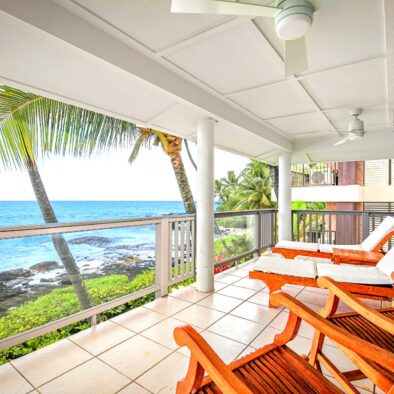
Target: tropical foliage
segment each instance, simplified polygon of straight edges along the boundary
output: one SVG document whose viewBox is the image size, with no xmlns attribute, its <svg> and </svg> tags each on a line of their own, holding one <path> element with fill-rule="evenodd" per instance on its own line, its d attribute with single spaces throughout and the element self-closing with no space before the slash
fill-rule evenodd
<svg viewBox="0 0 394 394">
<path fill-rule="evenodd" d="M 79 303 L 73 287 L 68 287 L 54 289 L 49 293 L 9 311 L 6 316 L 0 318 L 0 339 L 14 335 L 70 315 L 79 311 Z M 150 286 L 154 283 L 155 272 L 152 270 L 143 272 L 130 281 L 125 275 L 113 275 L 105 277 L 85 280 L 85 283 L 93 304 L 97 305 L 140 290 Z M 5 350 L 0 352 L 0 364 L 11 360 L 52 343 L 89 327 L 88 321 L 84 320 L 79 322 Z M 154 299 L 154 295 L 144 297 L 112 309 L 105 312 L 99 316 L 99 321 L 104 321 L 116 315 L 139 306 Z"/>
<path fill-rule="evenodd" d="M 253 241 L 252 237 L 250 233 L 244 233 L 246 234 L 234 235 L 228 236 L 224 238 L 225 244 L 227 246 L 224 246 L 223 241 L 219 239 L 215 240 L 214 248 L 215 252 L 215 261 L 219 262 L 224 260 L 244 253 L 249 251 L 253 249 Z"/>
<path fill-rule="evenodd" d="M 49 199 L 38 169 L 37 159 L 51 153 L 56 154 L 72 154 L 78 156 L 86 156 L 100 150 L 129 144 L 134 139 L 135 125 L 90 111 L 6 86 L 0 86 L 0 161 L 5 169 L 27 170 L 31 184 L 45 223 L 57 223 L 57 218 Z M 81 309 L 88 309 L 92 303 L 81 276 L 77 265 L 65 239 L 60 233 L 51 236 L 54 247 L 74 287 Z"/>
<path fill-rule="evenodd" d="M 219 179 L 215 181 L 215 194 L 219 201 L 219 205 L 218 209 L 222 211 L 231 210 L 241 210 L 271 208 L 275 205 L 271 200 L 271 196 L 272 182 L 270 174 L 270 166 L 264 163 L 256 161 L 251 161 L 238 177 L 232 170 L 228 172 L 227 177 Z"/>
<path fill-rule="evenodd" d="M 27 330 L 69 315 L 78 311 L 78 300 L 71 285 L 63 288 L 54 289 L 49 293 L 16 308 L 0 319 L 0 339 L 21 333 Z M 94 304 L 98 305 L 116 298 L 142 290 L 154 284 L 155 270 L 147 270 L 140 273 L 131 281 L 124 275 L 112 275 L 100 278 L 88 279 L 85 283 Z M 17 358 L 74 334 L 89 328 L 89 323 L 86 319 L 78 322 L 4 350 L 0 351 L 0 365 Z M 136 308 L 154 300 L 155 295 L 151 294 L 137 299 L 104 312 L 97 316 L 100 323 L 127 311 Z M 180 287 L 189 285 L 194 282 L 194 277 L 170 286 L 169 292 Z"/>
<path fill-rule="evenodd" d="M 301 241 L 305 239 L 306 241 L 310 237 L 315 237 L 317 233 L 319 237 L 323 227 L 323 217 L 317 216 L 317 220 L 313 220 L 313 215 L 301 213 L 300 215 L 293 214 L 293 232 L 295 239 Z M 324 210 L 325 206 L 324 202 L 307 202 L 299 200 L 292 202 L 292 210 L 297 210 L 301 211 L 306 210 L 310 210 L 315 211 Z M 309 240 L 317 243 L 318 239 L 309 239 Z"/>
<path fill-rule="evenodd" d="M 184 166 L 181 154 L 182 146 L 182 138 L 161 132 L 157 130 L 144 128 L 137 128 L 138 137 L 137 138 L 129 159 L 129 163 L 133 163 L 138 156 L 141 147 L 161 146 L 164 152 L 169 156 L 182 198 L 186 212 L 193 215 L 196 211 L 194 200 Z"/>
</svg>

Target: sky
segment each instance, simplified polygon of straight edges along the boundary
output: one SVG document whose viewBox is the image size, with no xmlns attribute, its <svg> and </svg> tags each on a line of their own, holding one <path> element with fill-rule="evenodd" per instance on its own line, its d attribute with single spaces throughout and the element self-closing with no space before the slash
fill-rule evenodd
<svg viewBox="0 0 394 394">
<path fill-rule="evenodd" d="M 136 161 L 130 166 L 128 162 L 129 150 L 121 150 L 108 152 L 107 154 L 86 159 L 79 159 L 72 157 L 52 157 L 39 161 L 39 169 L 50 200 L 124 200 L 128 201 L 137 200 L 161 200 L 170 201 L 181 200 L 181 198 L 169 158 L 157 147 L 152 147 L 152 149 L 142 148 Z M 0 200 L 35 200 L 27 172 L 23 171 L 5 171 L 0 167 Z M 239 172 L 244 168 L 248 161 L 246 158 L 216 149 L 215 150 L 215 178 L 224 177 L 229 169 Z M 189 160 L 185 150 L 182 155 L 193 194 L 196 197 L 196 173 Z M 196 159 L 196 151 L 194 143 L 189 143 L 194 158 Z"/>
</svg>

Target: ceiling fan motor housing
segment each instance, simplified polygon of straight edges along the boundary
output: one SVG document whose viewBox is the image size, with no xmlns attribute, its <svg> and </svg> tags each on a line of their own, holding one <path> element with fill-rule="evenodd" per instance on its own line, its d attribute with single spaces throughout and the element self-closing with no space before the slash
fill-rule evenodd
<svg viewBox="0 0 394 394">
<path fill-rule="evenodd" d="M 275 29 L 279 38 L 285 40 L 294 40 L 303 37 L 309 29 L 313 20 L 313 6 L 308 1 L 302 0 L 280 0 L 275 4 L 280 10 L 275 18 Z"/>
</svg>

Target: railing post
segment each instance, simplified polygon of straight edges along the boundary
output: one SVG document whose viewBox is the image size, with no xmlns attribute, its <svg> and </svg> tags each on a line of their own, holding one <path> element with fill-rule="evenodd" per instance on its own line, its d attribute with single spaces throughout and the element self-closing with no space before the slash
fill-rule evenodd
<svg viewBox="0 0 394 394">
<path fill-rule="evenodd" d="M 155 293 L 156 298 L 162 297 L 168 295 L 169 279 L 169 275 L 171 267 L 171 263 L 170 228 L 170 223 L 167 218 L 163 218 L 160 223 L 156 225 L 156 251 L 155 255 L 156 259 L 156 284 L 160 286 L 160 290 Z"/>
<path fill-rule="evenodd" d="M 369 233 L 369 212 L 362 212 L 362 240 L 364 240 L 368 237 Z"/>
<path fill-rule="evenodd" d="M 260 255 L 261 243 L 261 212 L 257 212 L 256 216 L 255 214 L 254 227 L 254 249 L 256 249 L 256 252 L 254 253 L 254 257 L 258 257 Z"/>
</svg>

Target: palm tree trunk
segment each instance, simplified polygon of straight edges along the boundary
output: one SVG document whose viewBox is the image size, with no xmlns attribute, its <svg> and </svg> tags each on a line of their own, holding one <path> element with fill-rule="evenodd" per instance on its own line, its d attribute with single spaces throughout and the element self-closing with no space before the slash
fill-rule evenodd
<svg viewBox="0 0 394 394">
<path fill-rule="evenodd" d="M 63 235 L 59 234 L 56 234 L 51 236 L 54 247 L 62 263 L 73 286 L 81 308 L 83 309 L 87 309 L 92 306 L 90 298 L 85 286 L 74 258 Z M 36 164 L 34 160 L 30 160 L 29 166 L 27 167 L 31 183 L 45 223 L 57 223 L 57 219 L 48 197 Z"/>
<path fill-rule="evenodd" d="M 173 168 L 184 205 L 185 209 L 188 214 L 192 214 L 196 213 L 196 209 L 193 197 L 188 180 L 183 163 L 182 158 L 179 151 L 170 154 L 170 157 Z"/>
<path fill-rule="evenodd" d="M 279 175 L 278 166 L 269 165 L 270 175 L 272 182 L 273 188 L 277 199 L 278 201 L 279 195 L 278 197 L 279 185 Z"/>
<path fill-rule="evenodd" d="M 192 156 L 189 146 L 188 141 L 189 140 L 185 139 L 183 140 L 185 145 L 188 156 L 191 163 L 196 171 L 197 171 L 197 166 L 195 162 L 193 157 Z"/>
</svg>

